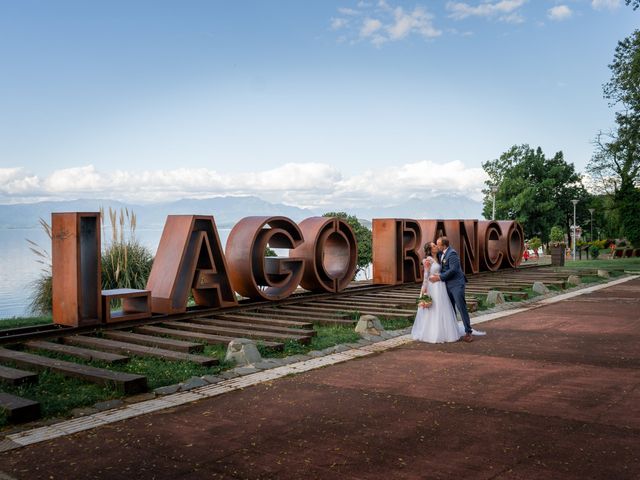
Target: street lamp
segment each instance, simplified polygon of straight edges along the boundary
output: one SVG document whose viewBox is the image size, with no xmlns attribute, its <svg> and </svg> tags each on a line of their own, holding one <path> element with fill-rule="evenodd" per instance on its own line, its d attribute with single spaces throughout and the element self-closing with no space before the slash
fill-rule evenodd
<svg viewBox="0 0 640 480">
<path fill-rule="evenodd" d="M 589 210 L 591 217 L 590 224 L 590 228 L 591 232 L 590 237 L 591 242 L 593 242 L 593 214 L 595 210 L 594 208 L 590 208 Z"/>
<path fill-rule="evenodd" d="M 492 219 L 493 220 L 495 220 L 496 200 L 496 194 L 498 190 L 498 186 L 496 185 L 491 185 L 490 189 L 492 193 L 493 199 Z"/>
<path fill-rule="evenodd" d="M 573 259 L 575 262 L 576 258 L 576 206 L 578 202 L 577 198 L 570 201 L 572 202 L 574 207 L 573 218 Z"/>
</svg>

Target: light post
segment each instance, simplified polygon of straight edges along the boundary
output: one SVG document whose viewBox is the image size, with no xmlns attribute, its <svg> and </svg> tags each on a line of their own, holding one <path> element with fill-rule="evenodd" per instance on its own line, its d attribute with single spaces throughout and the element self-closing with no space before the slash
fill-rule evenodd
<svg viewBox="0 0 640 480">
<path fill-rule="evenodd" d="M 572 226 L 573 234 L 573 259 L 575 262 L 576 258 L 576 206 L 578 202 L 577 198 L 570 201 L 573 203 L 574 210 L 573 215 L 573 228 Z"/>
<path fill-rule="evenodd" d="M 590 237 L 590 241 L 593 242 L 593 214 L 595 210 L 596 209 L 590 208 L 589 211 L 591 216 L 590 225 L 590 232 L 591 230 Z"/>
<path fill-rule="evenodd" d="M 495 220 L 496 200 L 496 194 L 498 190 L 498 186 L 496 185 L 492 185 L 490 188 L 492 193 L 493 199 L 492 220 Z"/>
</svg>

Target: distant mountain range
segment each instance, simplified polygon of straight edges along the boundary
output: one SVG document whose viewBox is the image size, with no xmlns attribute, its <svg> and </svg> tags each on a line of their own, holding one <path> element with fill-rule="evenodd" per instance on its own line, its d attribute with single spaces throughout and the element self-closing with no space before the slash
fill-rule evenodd
<svg viewBox="0 0 640 480">
<path fill-rule="evenodd" d="M 218 197 L 206 199 L 184 199 L 172 202 L 140 205 L 120 202 L 111 200 L 85 199 L 70 201 L 43 202 L 28 204 L 0 205 L 0 228 L 30 228 L 37 227 L 40 216 L 50 222 L 52 212 L 84 212 L 99 211 L 102 206 L 107 212 L 110 207 L 116 210 L 127 208 L 136 214 L 138 227 L 162 227 L 168 214 L 185 214 L 214 215 L 218 227 L 231 227 L 240 219 L 247 216 L 286 216 L 297 222 L 307 217 L 320 215 L 332 209 L 305 209 L 281 204 L 270 203 L 254 196 Z M 396 206 L 341 209 L 333 209 L 335 211 L 344 210 L 360 219 L 367 220 L 374 218 L 476 218 L 481 219 L 482 204 L 467 197 L 456 195 L 440 195 L 429 199 L 411 199 Z"/>
</svg>

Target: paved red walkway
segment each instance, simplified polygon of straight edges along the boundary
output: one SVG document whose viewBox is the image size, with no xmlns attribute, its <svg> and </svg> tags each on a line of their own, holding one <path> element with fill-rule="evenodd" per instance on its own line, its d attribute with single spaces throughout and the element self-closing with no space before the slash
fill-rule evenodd
<svg viewBox="0 0 640 480">
<path fill-rule="evenodd" d="M 168 411 L 159 412 L 0 455 L 0 471 L 19 479 L 150 478 L 192 479 L 211 478 L 337 479 L 403 478 L 544 479 L 640 479 L 640 279 L 482 325 L 489 335 L 474 342 L 442 345 L 413 344 L 387 352 L 224 395 Z"/>
</svg>

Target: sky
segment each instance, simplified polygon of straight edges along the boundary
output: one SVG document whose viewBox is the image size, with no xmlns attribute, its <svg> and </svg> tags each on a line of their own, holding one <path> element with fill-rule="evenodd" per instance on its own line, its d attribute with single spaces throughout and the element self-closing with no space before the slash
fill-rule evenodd
<svg viewBox="0 0 640 480">
<path fill-rule="evenodd" d="M 461 194 L 479 201 L 485 178 L 481 165 L 517 144 L 540 146 L 549 157 L 560 149 L 581 173 L 592 155 L 595 134 L 614 127 L 614 111 L 601 96 L 617 42 L 638 28 L 640 16 L 620 0 L 479 0 L 460 1 L 205 0 L 0 1 L 0 204 L 84 198 L 105 198 L 141 203 L 230 195 L 255 195 L 266 200 L 299 206 L 347 209 L 352 206 L 399 204 L 408 198 L 427 198 L 440 194 Z"/>
</svg>

